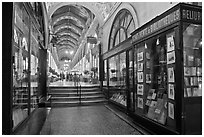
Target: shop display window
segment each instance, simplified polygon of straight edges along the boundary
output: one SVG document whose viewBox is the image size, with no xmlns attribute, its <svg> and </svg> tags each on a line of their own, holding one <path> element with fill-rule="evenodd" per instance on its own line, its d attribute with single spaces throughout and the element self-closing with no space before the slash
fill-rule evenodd
<svg viewBox="0 0 204 137">
<path fill-rule="evenodd" d="M 135 61 L 135 81 L 136 89 L 135 87 L 136 92 L 135 97 L 136 101 L 135 102 L 135 113 L 146 117 L 163 125 L 174 127 L 175 129 L 175 125 L 170 122 L 170 126 L 168 122 L 169 121 L 174 121 L 175 117 L 175 64 L 176 60 L 175 51 L 175 31 L 168 31 L 157 36 L 140 43 L 135 46 L 135 53 L 134 57 Z"/>
<path fill-rule="evenodd" d="M 13 43 L 13 49 L 12 53 L 13 59 L 13 105 L 12 103 L 13 109 L 13 113 L 12 117 L 13 121 L 13 129 L 15 130 L 16 127 L 24 121 L 33 110 L 37 107 L 38 93 L 39 88 L 38 87 L 38 83 L 39 63 L 38 55 L 39 57 L 39 44 L 38 37 L 40 33 L 33 23 L 30 22 L 30 17 L 26 11 L 24 3 L 14 3 L 14 10 Z"/>
<path fill-rule="evenodd" d="M 195 97 L 202 96 L 202 38 L 201 25 L 197 25 L 188 23 L 184 23 L 183 28 L 183 46 L 184 50 L 183 51 L 183 55 L 184 75 L 184 97 L 186 98 L 191 97 Z"/>
<path fill-rule="evenodd" d="M 110 100 L 111 100 L 118 103 L 124 105 L 122 106 L 126 106 L 126 102 L 127 98 L 126 93 L 126 80 L 125 82 L 126 74 L 126 53 L 124 52 L 110 58 L 109 61 L 109 94 Z"/>
<path fill-rule="evenodd" d="M 28 68 L 28 61 L 29 57 L 28 46 L 29 41 L 28 40 L 28 36 L 29 32 L 28 31 L 28 27 L 29 17 L 25 10 L 21 2 L 17 4 L 15 4 L 15 15 L 14 20 L 15 18 L 15 23 L 13 31 L 13 40 L 14 38 L 13 47 L 13 128 L 14 128 L 19 124 L 27 117 L 29 112 L 27 111 L 29 110 L 28 105 L 28 99 L 29 101 L 28 95 L 29 91 L 28 86 L 29 82 L 28 75 L 29 71 Z"/>
<path fill-rule="evenodd" d="M 36 28 L 35 29 L 34 24 L 32 24 L 31 37 L 31 54 L 30 52 L 31 59 L 30 66 L 31 70 L 30 79 L 31 87 L 30 91 L 31 101 L 30 100 L 31 104 L 31 112 L 35 109 L 37 105 L 37 101 L 38 95 L 37 96 L 38 84 L 38 78 L 39 74 L 38 76 L 39 71 L 38 58 L 39 50 L 38 37 L 38 32 Z"/>
</svg>

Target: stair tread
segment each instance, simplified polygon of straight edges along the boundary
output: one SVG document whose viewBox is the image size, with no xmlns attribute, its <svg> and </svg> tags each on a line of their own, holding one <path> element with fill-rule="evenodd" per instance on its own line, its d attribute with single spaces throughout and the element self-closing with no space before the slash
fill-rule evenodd
<svg viewBox="0 0 204 137">
<path fill-rule="evenodd" d="M 61 92 L 51 92 L 48 94 L 64 94 L 68 95 L 71 94 L 69 95 L 73 94 L 77 94 L 77 92 L 63 92 L 65 93 Z M 98 93 L 102 94 L 102 92 L 83 92 L 80 94 L 97 94 L 95 93 L 100 94 Z"/>
<path fill-rule="evenodd" d="M 62 98 L 65 99 L 65 98 L 69 99 L 74 98 L 79 98 L 79 96 L 72 96 L 70 97 L 52 97 L 52 99 L 55 98 L 60 98 L 58 99 Z M 100 97 L 104 97 L 104 95 L 99 95 L 97 96 L 81 96 L 81 98 L 89 98 Z"/>
<path fill-rule="evenodd" d="M 79 103 L 78 99 L 77 101 L 60 101 L 60 102 L 58 101 L 54 102 L 56 101 L 51 102 L 54 104 L 58 104 L 69 103 Z M 108 101 L 106 99 L 103 99 L 99 100 L 91 100 L 85 101 L 81 101 L 81 103 L 88 103 L 95 102 L 99 102 Z"/>
<path fill-rule="evenodd" d="M 51 88 L 48 90 L 57 90 L 55 91 L 62 90 L 77 90 L 77 88 Z M 92 90 L 101 90 L 98 88 L 81 88 L 81 90 L 89 91 Z"/>
</svg>

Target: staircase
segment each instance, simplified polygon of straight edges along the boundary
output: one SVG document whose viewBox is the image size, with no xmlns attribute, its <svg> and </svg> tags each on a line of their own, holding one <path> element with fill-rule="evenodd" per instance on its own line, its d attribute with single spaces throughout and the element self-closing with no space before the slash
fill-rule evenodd
<svg viewBox="0 0 204 137">
<path fill-rule="evenodd" d="M 78 88 L 78 95 L 77 92 L 77 88 L 73 86 L 68 86 L 70 87 L 49 87 L 49 95 L 51 96 L 50 101 L 52 103 L 48 103 L 46 104 L 51 104 L 51 107 L 58 107 L 69 106 L 86 105 L 102 104 L 106 104 L 107 102 L 104 95 L 103 94 L 100 90 L 99 86 L 87 86 L 81 87 L 81 95 L 80 97 L 80 93 Z M 81 97 L 81 99 L 79 98 Z"/>
</svg>

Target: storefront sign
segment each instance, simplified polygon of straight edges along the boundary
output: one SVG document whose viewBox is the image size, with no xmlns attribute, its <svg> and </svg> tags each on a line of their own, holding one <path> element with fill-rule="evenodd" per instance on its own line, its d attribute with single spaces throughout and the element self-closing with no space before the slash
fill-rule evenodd
<svg viewBox="0 0 204 137">
<path fill-rule="evenodd" d="M 189 10 L 187 9 L 183 9 L 182 12 L 182 19 L 186 19 L 192 21 L 201 22 L 202 20 L 202 13 L 198 11 Z"/>
<path fill-rule="evenodd" d="M 168 15 L 156 22 L 150 25 L 144 29 L 140 31 L 134 35 L 133 36 L 133 42 L 141 38 L 146 36 L 147 35 L 156 31 L 164 27 L 173 23 L 174 22 L 178 21 L 180 18 L 180 13 L 179 9 L 175 11 Z"/>
</svg>

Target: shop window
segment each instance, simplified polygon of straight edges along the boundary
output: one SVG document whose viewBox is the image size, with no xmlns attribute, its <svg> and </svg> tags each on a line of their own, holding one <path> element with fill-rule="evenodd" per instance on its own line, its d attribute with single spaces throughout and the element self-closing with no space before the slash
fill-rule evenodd
<svg viewBox="0 0 204 137">
<path fill-rule="evenodd" d="M 175 31 L 170 31 L 165 33 L 164 33 L 140 43 L 135 46 L 135 53 L 134 57 L 135 67 L 135 83 L 136 87 L 135 104 L 135 113 L 146 117 L 163 125 L 169 126 L 170 127 L 175 128 L 175 106 L 176 108 L 175 99 L 175 64 L 176 60 L 175 55 Z"/>
<path fill-rule="evenodd" d="M 127 98 L 126 91 L 126 52 L 123 52 L 109 59 L 109 69 L 108 67 L 109 73 L 109 94 L 110 100 L 118 103 L 124 106 L 126 106 L 127 102 L 126 103 Z"/>
<path fill-rule="evenodd" d="M 185 23 L 183 29 L 183 49 L 184 47 L 183 56 L 184 74 L 184 97 L 192 97 L 201 96 L 202 94 L 202 38 L 201 25 L 198 25 Z"/>
<path fill-rule="evenodd" d="M 19 4 L 15 4 L 15 19 L 14 34 L 13 39 L 14 37 L 13 50 L 13 99 L 13 128 L 14 128 L 18 125 L 27 117 L 29 112 L 28 103 L 29 97 L 28 99 L 29 90 L 28 85 L 29 81 L 28 76 L 29 71 L 28 68 L 28 61 L 29 57 L 28 46 L 28 29 L 29 17 L 22 3 L 17 3 Z"/>
<path fill-rule="evenodd" d="M 38 37 L 38 32 L 36 28 L 35 29 L 34 24 L 32 24 L 31 35 L 31 60 L 30 64 L 31 70 L 30 77 L 31 87 L 30 91 L 31 101 L 30 100 L 31 104 L 31 112 L 36 108 L 37 104 L 37 100 L 38 96 L 37 97 L 38 88 L 39 66 L 38 60 L 39 50 Z"/>
</svg>

